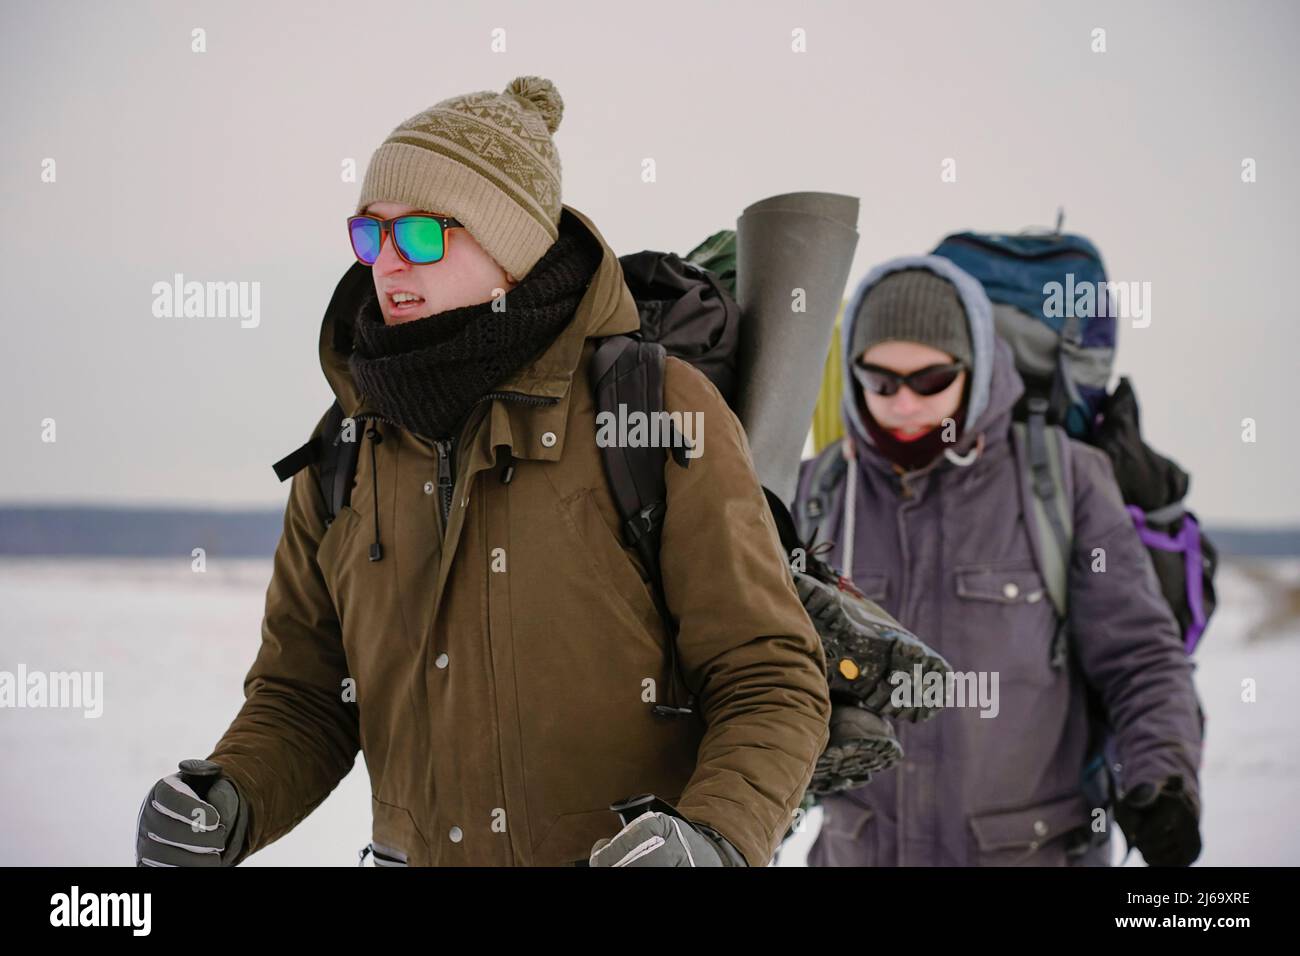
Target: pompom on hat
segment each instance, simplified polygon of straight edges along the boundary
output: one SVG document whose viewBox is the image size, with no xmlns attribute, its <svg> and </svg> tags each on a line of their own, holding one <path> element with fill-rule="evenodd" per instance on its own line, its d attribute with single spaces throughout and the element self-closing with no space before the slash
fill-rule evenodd
<svg viewBox="0 0 1300 956">
<path fill-rule="evenodd" d="M 522 280 L 557 239 L 561 210 L 561 163 L 552 138 L 562 119 L 564 103 L 552 82 L 537 76 L 519 76 L 500 93 L 481 91 L 448 98 L 399 124 L 371 156 L 355 211 L 360 214 L 372 202 L 395 202 L 451 216 L 460 221 L 494 260 L 517 280 Z"/>
</svg>

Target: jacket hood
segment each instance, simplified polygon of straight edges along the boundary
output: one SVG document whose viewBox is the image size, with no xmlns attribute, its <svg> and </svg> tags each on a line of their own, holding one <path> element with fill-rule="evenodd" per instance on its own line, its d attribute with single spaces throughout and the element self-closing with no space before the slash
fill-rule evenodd
<svg viewBox="0 0 1300 956">
<path fill-rule="evenodd" d="M 586 339 L 636 331 L 640 323 L 635 303 L 624 280 L 618 257 L 585 214 L 564 204 L 559 229 L 585 229 L 601 245 L 602 257 L 572 320 L 539 357 L 496 387 L 549 399 L 563 397 L 572 379 Z M 322 371 L 346 415 L 355 416 L 363 401 L 349 367 L 348 359 L 353 349 L 354 322 L 365 297 L 374 293 L 372 268 L 356 261 L 339 281 L 322 322 L 318 347 Z"/>
<path fill-rule="evenodd" d="M 841 330 L 842 390 L 841 413 L 846 429 L 860 448 L 875 448 L 859 411 L 856 379 L 852 373 L 851 347 L 863 300 L 872 287 L 889 274 L 906 269 L 923 268 L 949 281 L 955 286 L 966 315 L 972 343 L 972 371 L 966 425 L 954 451 L 961 453 L 973 443 L 978 433 L 987 430 L 1000 418 L 1008 415 L 1023 391 L 1023 384 L 1014 368 L 1014 358 L 1009 346 L 996 335 L 991 303 L 979 282 L 946 258 L 932 255 L 897 257 L 873 268 L 856 288 L 846 308 Z"/>
</svg>

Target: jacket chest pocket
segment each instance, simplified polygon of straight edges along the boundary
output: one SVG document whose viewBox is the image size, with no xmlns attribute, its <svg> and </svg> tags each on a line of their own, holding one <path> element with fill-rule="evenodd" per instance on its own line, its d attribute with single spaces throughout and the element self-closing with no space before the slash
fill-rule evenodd
<svg viewBox="0 0 1300 956">
<path fill-rule="evenodd" d="M 407 629 L 399 603 L 409 590 L 398 586 L 396 543 L 385 538 L 383 561 L 368 560 L 373 533 L 370 521 L 351 507 L 343 506 L 322 537 L 316 551 L 316 564 L 331 599 L 349 664 L 358 671 L 352 675 L 359 681 L 370 676 L 369 668 L 386 656 L 378 648 L 384 643 L 395 640 L 401 643 L 392 649 L 390 655 L 409 655 L 417 649 L 416 637 Z M 434 580 L 427 567 L 416 567 L 408 573 L 423 574 L 426 581 Z"/>
<path fill-rule="evenodd" d="M 574 532 L 574 551 L 586 561 L 588 574 L 601 581 L 607 601 L 616 602 L 620 609 L 616 614 L 620 617 L 626 614 L 642 637 L 654 647 L 656 655 L 662 652 L 662 622 L 651 591 L 651 585 L 643 576 L 639 563 L 629 550 L 625 549 L 614 531 L 608 526 L 594 498 L 594 492 L 584 488 L 558 502 L 557 509 L 563 523 Z"/>
<path fill-rule="evenodd" d="M 950 625 L 960 632 L 963 664 L 966 669 L 999 672 L 1001 680 L 1015 680 L 1037 684 L 1052 684 L 1058 676 L 1050 661 L 1057 620 L 1043 580 L 1031 562 L 1018 561 L 1013 563 L 985 563 L 955 568 L 956 617 Z"/>
</svg>

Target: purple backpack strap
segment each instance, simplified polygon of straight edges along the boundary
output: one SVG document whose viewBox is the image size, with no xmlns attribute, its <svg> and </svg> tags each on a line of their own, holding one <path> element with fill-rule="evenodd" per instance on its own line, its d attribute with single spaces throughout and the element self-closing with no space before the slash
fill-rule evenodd
<svg viewBox="0 0 1300 956">
<path fill-rule="evenodd" d="M 1172 535 L 1150 528 L 1147 522 L 1149 518 L 1161 514 L 1155 511 L 1150 516 L 1135 504 L 1127 507 L 1139 536 L 1145 546 L 1163 551 L 1184 554 L 1188 604 L 1191 615 L 1191 621 L 1185 639 L 1185 650 L 1188 655 L 1193 653 L 1203 633 L 1206 623 L 1203 601 L 1202 556 L 1201 537 L 1199 524 L 1190 512 L 1181 511 L 1181 505 L 1177 506 L 1182 515 L 1177 533 Z"/>
</svg>

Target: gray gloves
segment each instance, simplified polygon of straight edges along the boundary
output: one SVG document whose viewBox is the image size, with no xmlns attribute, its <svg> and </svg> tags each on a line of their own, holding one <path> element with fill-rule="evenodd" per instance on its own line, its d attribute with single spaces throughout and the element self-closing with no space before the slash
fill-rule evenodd
<svg viewBox="0 0 1300 956">
<path fill-rule="evenodd" d="M 711 828 L 663 812 L 647 811 L 631 821 L 612 838 L 603 838 L 593 845 L 589 865 L 595 867 L 701 867 L 746 866 L 746 861 L 732 844 Z"/>
<path fill-rule="evenodd" d="M 233 783 L 221 774 L 220 766 L 208 760 L 185 760 L 180 763 L 180 773 L 167 776 L 158 781 L 142 803 L 137 822 L 136 866 L 218 867 L 234 865 L 243 850 L 248 821 L 247 808 L 243 807 Z"/>
</svg>

